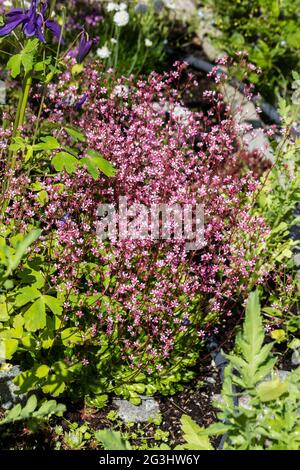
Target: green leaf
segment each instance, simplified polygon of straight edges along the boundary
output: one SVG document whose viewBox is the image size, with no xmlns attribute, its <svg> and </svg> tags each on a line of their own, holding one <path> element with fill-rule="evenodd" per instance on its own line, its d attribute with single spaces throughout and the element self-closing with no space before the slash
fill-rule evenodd
<svg viewBox="0 0 300 470">
<path fill-rule="evenodd" d="M 76 141 L 85 142 L 86 140 L 86 138 L 84 134 L 73 127 L 66 127 L 65 129 L 68 134 Z"/>
<path fill-rule="evenodd" d="M 132 389 L 139 394 L 143 394 L 145 391 L 146 385 L 141 383 L 136 383 L 132 385 Z"/>
<path fill-rule="evenodd" d="M 21 64 L 22 64 L 26 73 L 30 72 L 33 68 L 34 58 L 37 51 L 37 47 L 39 42 L 36 38 L 34 39 L 29 39 L 26 45 L 20 53 L 15 55 L 10 58 L 7 64 L 7 68 L 11 70 L 13 79 L 15 78 L 20 74 L 21 70 Z"/>
<path fill-rule="evenodd" d="M 55 373 L 56 374 L 61 376 L 62 377 L 67 377 L 68 373 L 68 367 L 66 363 L 62 361 L 56 361 L 51 367 L 51 368 Z"/>
<path fill-rule="evenodd" d="M 39 40 L 36 38 L 32 38 L 34 39 L 29 39 L 26 44 L 23 50 L 23 53 L 29 54 L 38 52 L 37 51 L 37 48 L 39 44 Z"/>
<path fill-rule="evenodd" d="M 40 329 L 43 329 L 46 325 L 46 320 L 45 303 L 43 298 L 40 298 L 34 302 L 24 315 L 25 325 L 26 330 L 32 332 L 34 332 Z"/>
<path fill-rule="evenodd" d="M 26 235 L 24 239 L 17 244 L 16 248 L 15 253 L 10 263 L 9 270 L 9 272 L 11 272 L 17 268 L 22 258 L 31 244 L 38 239 L 41 234 L 41 230 L 37 229 L 31 231 L 28 235 Z"/>
<path fill-rule="evenodd" d="M 74 173 L 79 162 L 76 158 L 69 153 L 65 152 L 60 152 L 54 156 L 52 160 L 52 164 L 56 170 L 57 171 L 62 171 L 65 169 L 69 174 Z"/>
<path fill-rule="evenodd" d="M 37 198 L 38 201 L 42 207 L 49 201 L 49 197 L 47 191 L 43 190 L 38 193 Z"/>
<path fill-rule="evenodd" d="M 26 418 L 36 409 L 37 405 L 37 399 L 35 395 L 31 395 L 27 401 L 27 402 L 25 406 L 22 410 L 20 414 L 21 414 L 21 417 Z"/>
<path fill-rule="evenodd" d="M 271 333 L 271 337 L 278 343 L 284 342 L 286 339 L 286 334 L 284 330 L 280 329 L 276 330 L 273 330 Z"/>
<path fill-rule="evenodd" d="M 9 318 L 10 313 L 12 313 L 12 308 L 9 304 L 5 303 L 0 303 L 0 322 L 4 322 L 10 319 Z"/>
<path fill-rule="evenodd" d="M 71 327 L 66 329 L 61 332 L 61 338 L 64 345 L 67 346 L 71 347 L 77 344 L 82 344 L 83 342 L 82 337 L 80 333 L 76 327 Z"/>
<path fill-rule="evenodd" d="M 54 396 L 58 396 L 64 391 L 66 387 L 65 380 L 69 374 L 69 370 L 67 365 L 63 361 L 59 361 L 54 363 L 51 367 L 51 370 L 55 373 L 48 376 L 42 388 L 44 393 L 48 393 Z"/>
<path fill-rule="evenodd" d="M 20 150 L 25 151 L 26 149 L 27 144 L 26 140 L 20 137 L 14 137 L 9 147 L 9 150 L 12 151 L 16 152 Z"/>
<path fill-rule="evenodd" d="M 0 338 L 0 361 L 11 360 L 13 355 L 16 351 L 18 347 L 18 341 L 17 339 L 7 338 Z"/>
<path fill-rule="evenodd" d="M 50 401 L 45 401 L 37 411 L 35 411 L 33 416 L 38 418 L 43 417 L 49 417 L 54 414 L 58 416 L 62 416 L 66 409 L 65 405 L 61 404 L 56 404 L 58 403 L 54 400 L 48 400 Z"/>
<path fill-rule="evenodd" d="M 65 382 L 62 379 L 62 378 L 56 375 L 53 375 L 49 376 L 45 384 L 42 388 L 43 392 L 45 393 L 49 393 L 50 395 L 57 396 L 61 394 L 65 390 L 66 386 Z"/>
<path fill-rule="evenodd" d="M 61 321 L 59 317 L 55 315 L 51 316 L 47 315 L 46 320 L 46 326 L 44 330 L 40 334 L 39 338 L 42 342 L 42 348 L 45 349 L 49 349 L 53 345 L 56 333 L 55 334 L 56 330 L 61 326 Z"/>
<path fill-rule="evenodd" d="M 115 176 L 116 170 L 111 163 L 106 160 L 101 154 L 93 150 L 89 149 L 87 152 L 87 156 L 81 159 L 80 162 L 81 165 L 86 165 L 87 168 L 91 176 L 95 179 L 97 179 L 99 175 L 99 171 L 100 171 L 109 177 Z"/>
<path fill-rule="evenodd" d="M 237 346 L 241 352 L 239 356 L 235 354 L 227 356 L 232 365 L 238 370 L 240 376 L 233 376 L 233 381 L 246 388 L 254 388 L 258 381 L 264 378 L 270 371 L 274 364 L 274 360 L 270 358 L 270 351 L 273 344 L 263 345 L 265 335 L 262 321 L 258 290 L 250 294 L 247 304 L 246 310 L 246 314 L 242 333 L 238 334 L 236 341 Z"/>
<path fill-rule="evenodd" d="M 27 73 L 32 70 L 33 66 L 33 56 L 30 54 L 23 53 L 22 55 L 21 53 L 21 61 L 26 73 Z"/>
<path fill-rule="evenodd" d="M 41 365 L 40 367 L 39 365 L 35 372 L 35 376 L 39 378 L 43 378 L 47 376 L 49 372 L 50 368 L 46 365 Z"/>
<path fill-rule="evenodd" d="M 94 436 L 98 442 L 100 442 L 105 450 L 130 450 L 131 448 L 130 443 L 122 438 L 121 433 L 118 431 L 113 431 L 109 429 L 103 429 L 105 430 L 100 430 L 95 432 Z"/>
<path fill-rule="evenodd" d="M 23 314 L 19 314 L 15 316 L 13 320 L 13 326 L 15 329 L 20 328 L 24 325 L 24 319 L 22 315 Z"/>
<path fill-rule="evenodd" d="M 100 395 L 98 395 L 90 397 L 91 396 L 86 396 L 85 398 L 85 402 L 87 406 L 94 407 L 98 409 L 100 409 L 104 408 L 108 400 L 108 395 L 104 394 Z"/>
<path fill-rule="evenodd" d="M 82 64 L 76 64 L 72 67 L 71 71 L 72 75 L 76 75 L 81 73 L 84 69 L 84 65 Z"/>
<path fill-rule="evenodd" d="M 20 54 L 16 54 L 10 58 L 7 64 L 7 69 L 11 70 L 11 74 L 13 78 L 15 78 L 20 74 L 21 70 L 21 56 Z"/>
<path fill-rule="evenodd" d="M 186 444 L 183 445 L 184 449 L 193 450 L 212 450 L 212 447 L 210 443 L 207 435 L 203 434 L 204 429 L 202 428 L 196 423 L 187 415 L 183 415 L 181 418 L 181 422 L 183 434 Z"/>
<path fill-rule="evenodd" d="M 299 348 L 300 348 L 300 339 L 296 338 L 293 338 L 293 339 L 288 345 L 289 348 L 295 350 Z"/>
<path fill-rule="evenodd" d="M 17 421 L 15 420 L 19 419 L 22 408 L 20 403 L 19 405 L 19 403 L 11 409 L 8 413 L 6 417 L 0 422 L 2 424 Z"/>
<path fill-rule="evenodd" d="M 261 383 L 257 388 L 257 392 L 259 397 L 262 402 L 265 402 L 275 400 L 285 393 L 286 393 L 288 389 L 288 385 L 287 382 L 281 382 L 279 378 L 276 378 L 276 379 L 269 381 Z"/>
<path fill-rule="evenodd" d="M 42 150 L 56 150 L 60 148 L 61 147 L 59 141 L 58 143 L 57 139 L 52 136 L 41 137 L 41 142 L 38 143 L 33 146 L 33 150 L 37 151 Z"/>
<path fill-rule="evenodd" d="M 27 304 L 28 303 L 33 301 L 40 297 L 41 295 L 38 289 L 34 287 L 30 286 L 23 287 L 25 288 L 20 289 L 19 293 L 16 297 L 15 304 L 16 307 L 21 307 Z"/>
<path fill-rule="evenodd" d="M 271 10 L 274 17 L 278 18 L 280 13 L 280 2 L 277 0 L 272 0 L 271 5 Z"/>
<path fill-rule="evenodd" d="M 33 368 L 20 373 L 13 381 L 15 385 L 17 385 L 20 389 L 20 393 L 25 393 L 31 390 L 37 385 L 39 381 L 38 377 L 36 377 L 36 373 L 37 367 L 33 367 Z"/>
<path fill-rule="evenodd" d="M 219 422 L 220 423 L 215 423 L 211 424 L 208 428 L 202 431 L 203 436 L 204 435 L 213 436 L 223 435 L 227 433 L 232 427 L 230 424 L 227 424 Z"/>
<path fill-rule="evenodd" d="M 38 72 L 43 71 L 44 69 L 44 61 L 39 61 L 41 62 L 37 62 L 34 66 L 34 70 Z"/>
<path fill-rule="evenodd" d="M 44 401 L 38 410 L 37 407 L 38 403 L 36 395 L 31 395 L 28 400 L 24 408 L 22 408 L 21 404 L 18 404 L 10 410 L 2 421 L 0 421 L 0 424 L 4 424 L 22 420 L 35 419 L 39 420 L 48 418 L 54 414 L 58 416 L 62 416 L 66 409 L 65 405 L 61 404 L 57 404 L 55 400 Z"/>
<path fill-rule="evenodd" d="M 54 297 L 48 295 L 44 295 L 43 297 L 44 301 L 47 306 L 52 312 L 55 315 L 59 316 L 61 315 L 63 310 L 62 305 L 62 301 Z"/>
</svg>

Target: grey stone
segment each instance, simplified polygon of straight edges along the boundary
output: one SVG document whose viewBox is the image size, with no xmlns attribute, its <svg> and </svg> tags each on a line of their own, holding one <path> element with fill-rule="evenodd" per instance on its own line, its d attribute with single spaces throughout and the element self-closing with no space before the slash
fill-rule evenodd
<svg viewBox="0 0 300 470">
<path fill-rule="evenodd" d="M 294 258 L 296 266 L 300 268 L 300 253 L 299 253 L 295 255 Z"/>
<path fill-rule="evenodd" d="M 206 377 L 205 380 L 207 383 L 212 384 L 216 384 L 216 380 L 212 377 Z"/>
<path fill-rule="evenodd" d="M 213 44 L 209 38 L 205 37 L 204 37 L 202 41 L 202 47 L 205 54 L 210 61 L 214 62 L 217 58 L 221 56 L 220 52 Z"/>
<path fill-rule="evenodd" d="M 259 115 L 256 110 L 256 106 L 253 102 L 246 99 L 243 94 L 239 92 L 236 88 L 228 84 L 224 84 L 226 101 L 230 104 L 236 122 L 240 124 L 244 123 L 255 122 L 259 124 L 262 128 L 264 127 Z M 211 39 L 221 36 L 221 32 L 210 19 L 213 19 L 213 12 L 209 6 L 208 8 L 203 10 L 202 21 L 200 21 L 199 27 L 197 33 L 202 43 L 203 50 L 210 62 L 214 62 L 219 57 L 225 54 Z M 249 151 L 258 150 L 266 159 L 270 160 L 274 163 L 275 160 L 273 152 L 268 139 L 261 128 L 248 133 L 243 136 L 243 141 Z"/>
<path fill-rule="evenodd" d="M 18 387 L 13 383 L 13 379 L 21 372 L 19 366 L 14 366 L 5 370 L 0 370 L 0 406 L 5 410 L 9 409 L 13 406 L 18 403 L 23 402 L 26 395 L 22 394 L 18 394 L 19 387 Z"/>
<path fill-rule="evenodd" d="M 287 376 L 289 375 L 289 371 L 283 370 L 277 370 L 276 373 L 281 382 L 286 380 Z"/>
<path fill-rule="evenodd" d="M 262 122 L 257 112 L 254 103 L 246 99 L 244 95 L 238 91 L 231 85 L 226 84 L 224 85 L 226 100 L 230 105 L 236 122 L 241 124 L 244 123 L 246 124 L 250 121 Z M 274 162 L 274 156 L 268 139 L 264 133 L 263 129 L 253 129 L 244 135 L 243 136 L 243 140 L 250 152 L 257 150 L 266 158 Z"/>
<path fill-rule="evenodd" d="M 212 396 L 212 401 L 215 402 L 222 403 L 224 401 L 221 394 L 215 394 L 213 395 Z"/>
<path fill-rule="evenodd" d="M 265 135 L 262 129 L 256 129 L 244 135 L 243 139 L 246 144 L 249 151 L 251 152 L 256 150 L 260 152 L 264 157 L 264 158 L 269 160 L 273 163 L 275 162 L 275 158 L 268 140 Z"/>
<path fill-rule="evenodd" d="M 239 397 L 239 405 L 243 406 L 244 408 L 248 409 L 252 408 L 249 405 L 251 399 L 250 396 L 246 395 Z M 215 394 L 212 396 L 212 400 L 219 403 L 223 403 L 224 401 L 221 394 Z"/>
<path fill-rule="evenodd" d="M 239 404 L 240 405 L 247 409 L 251 408 L 249 405 L 251 399 L 249 395 L 243 395 L 238 398 Z M 285 370 L 276 370 L 276 374 L 282 383 L 285 379 L 286 379 L 290 372 Z M 212 395 L 212 401 L 218 402 L 219 403 L 223 403 L 224 401 L 221 394 L 216 394 Z M 265 382 L 271 380 L 271 375 L 269 375 L 261 382 Z"/>
<path fill-rule="evenodd" d="M 196 4 L 195 0 L 165 0 L 164 3 L 168 8 L 169 6 L 169 15 L 172 16 L 174 15 L 176 18 L 180 19 L 185 22 L 187 22 L 191 20 L 197 13 Z"/>
<path fill-rule="evenodd" d="M 141 405 L 133 405 L 130 401 L 122 399 L 116 398 L 113 400 L 113 404 L 118 408 L 118 413 L 121 419 L 127 422 L 147 422 L 150 418 L 154 419 L 158 417 L 160 413 L 159 405 L 157 401 L 153 397 L 141 396 Z"/>
<path fill-rule="evenodd" d="M 297 351 L 296 349 L 292 355 L 291 361 L 293 366 L 297 366 L 300 365 L 300 351 L 298 348 Z"/>
</svg>

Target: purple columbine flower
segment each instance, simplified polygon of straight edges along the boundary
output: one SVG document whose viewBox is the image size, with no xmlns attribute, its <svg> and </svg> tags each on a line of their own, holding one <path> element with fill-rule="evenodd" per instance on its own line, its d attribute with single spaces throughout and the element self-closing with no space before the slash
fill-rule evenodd
<svg viewBox="0 0 300 470">
<path fill-rule="evenodd" d="M 23 31 L 26 37 L 37 37 L 41 42 L 45 43 L 44 30 L 46 28 L 52 32 L 57 39 L 60 39 L 61 29 L 57 22 L 53 20 L 46 19 L 47 0 L 42 3 L 39 11 L 36 9 L 41 0 L 31 0 L 30 8 L 27 10 L 19 8 L 12 8 L 5 16 L 6 24 L 0 28 L 0 38 L 7 35 L 20 25 L 22 25 Z"/>
<path fill-rule="evenodd" d="M 74 107 L 77 111 L 80 111 L 83 105 L 86 101 L 88 97 L 88 96 L 85 92 L 75 104 Z"/>
<path fill-rule="evenodd" d="M 59 225 L 62 227 L 64 227 L 66 223 L 70 220 L 70 215 L 69 213 L 65 213 L 58 221 Z"/>
<path fill-rule="evenodd" d="M 79 63 L 83 62 L 84 58 L 88 55 L 93 45 L 97 43 L 99 41 L 96 38 L 90 39 L 88 34 L 84 31 L 83 30 L 80 40 L 77 55 L 77 62 Z"/>
</svg>

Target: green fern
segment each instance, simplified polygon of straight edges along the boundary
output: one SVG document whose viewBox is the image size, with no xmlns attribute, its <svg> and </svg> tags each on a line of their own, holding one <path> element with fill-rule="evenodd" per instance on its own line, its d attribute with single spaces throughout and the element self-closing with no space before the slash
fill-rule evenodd
<svg viewBox="0 0 300 470">
<path fill-rule="evenodd" d="M 265 337 L 261 314 L 258 291 L 250 293 L 246 309 L 246 314 L 242 332 L 238 334 L 236 341 L 236 345 L 240 352 L 240 355 L 234 354 L 230 354 L 227 358 L 233 367 L 238 372 L 233 377 L 233 382 L 243 388 L 249 389 L 249 392 L 254 389 L 258 382 L 264 379 L 270 372 L 276 363 L 276 359 L 272 358 L 270 355 L 273 345 L 272 343 L 263 345 Z"/>
<path fill-rule="evenodd" d="M 94 436 L 98 442 L 100 442 L 102 446 L 105 450 L 130 450 L 131 446 L 129 442 L 124 439 L 119 431 L 114 431 L 110 429 L 105 429 L 95 432 Z"/>
<path fill-rule="evenodd" d="M 0 425 L 12 423 L 17 421 L 34 420 L 40 420 L 47 419 L 53 415 L 62 416 L 66 409 L 65 405 L 59 404 L 54 400 L 44 401 L 38 409 L 38 401 L 35 395 L 31 395 L 27 401 L 26 405 L 23 408 L 20 403 L 16 405 L 10 410 L 9 410 L 5 417 L 0 421 Z"/>
<path fill-rule="evenodd" d="M 272 356 L 271 351 L 273 344 L 263 345 L 265 336 L 262 322 L 258 292 L 250 294 L 246 309 L 246 314 L 243 328 L 236 340 L 236 353 L 227 354 L 228 364 L 224 373 L 224 381 L 222 391 L 222 401 L 214 404 L 219 410 L 217 415 L 219 422 L 213 424 L 204 430 L 198 428 L 197 437 L 224 435 L 223 448 L 235 450 L 298 450 L 300 446 L 300 418 L 299 414 L 300 398 L 300 367 L 289 374 L 286 380 L 281 382 L 273 368 L 276 361 Z M 241 401 L 242 397 L 247 398 L 246 404 Z M 269 380 L 262 381 L 269 375 L 271 376 Z"/>
</svg>

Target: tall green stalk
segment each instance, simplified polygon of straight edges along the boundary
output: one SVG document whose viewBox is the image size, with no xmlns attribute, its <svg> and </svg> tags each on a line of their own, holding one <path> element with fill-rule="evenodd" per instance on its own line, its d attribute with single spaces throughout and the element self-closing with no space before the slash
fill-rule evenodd
<svg viewBox="0 0 300 470">
<path fill-rule="evenodd" d="M 29 95 L 30 90 L 32 82 L 32 74 L 33 73 L 29 72 L 25 75 L 22 86 L 22 99 L 20 109 L 20 113 L 18 118 L 17 129 L 17 133 L 19 132 L 19 128 L 22 127 L 23 123 L 24 123 L 25 113 L 27 106 Z"/>
<path fill-rule="evenodd" d="M 13 128 L 12 140 L 20 134 L 20 128 L 23 126 L 29 95 L 30 90 L 32 82 L 32 71 L 25 74 L 22 85 L 22 90 L 20 96 Z M 14 151 L 10 151 L 8 157 L 8 168 L 14 169 L 16 164 L 17 155 Z M 10 178 L 4 179 L 2 187 L 2 197 L 6 198 L 5 197 L 6 192 L 9 185 Z M 1 214 L 3 215 L 9 203 L 8 199 L 4 200 L 1 209 Z"/>
</svg>

